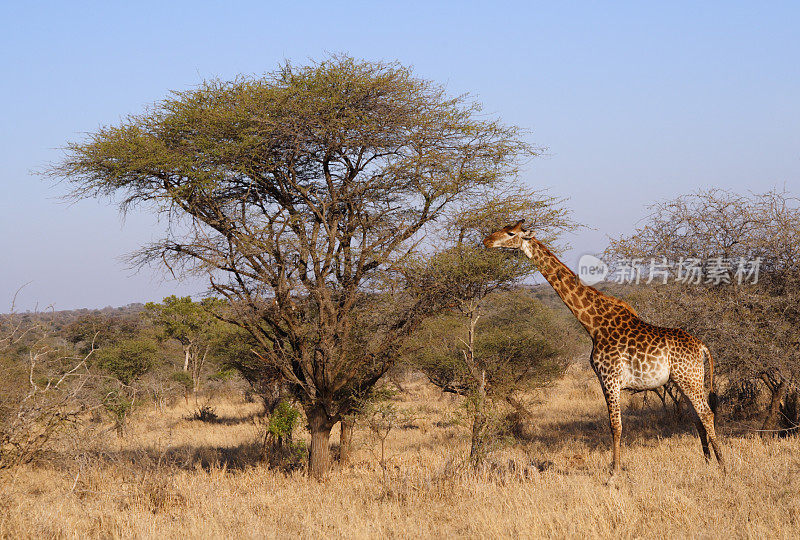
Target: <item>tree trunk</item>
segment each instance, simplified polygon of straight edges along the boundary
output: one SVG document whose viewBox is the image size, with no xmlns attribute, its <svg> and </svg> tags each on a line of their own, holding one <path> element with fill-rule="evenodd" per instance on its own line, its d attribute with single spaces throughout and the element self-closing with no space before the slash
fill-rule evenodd
<svg viewBox="0 0 800 540">
<path fill-rule="evenodd" d="M 470 461 L 474 467 L 478 467 L 483 461 L 485 454 L 485 432 L 487 425 L 487 417 L 485 409 L 486 405 L 486 395 L 485 374 L 482 370 L 475 393 L 475 412 L 473 422 L 470 455 Z"/>
<path fill-rule="evenodd" d="M 306 413 L 308 420 L 308 425 L 311 436 L 311 444 L 309 452 L 309 456 L 308 475 L 316 479 L 321 480 L 328 471 L 330 464 L 330 446 L 329 442 L 331 430 L 335 422 L 332 422 L 322 406 L 317 405 L 313 405 L 306 408 Z"/>
<path fill-rule="evenodd" d="M 349 465 L 352 451 L 352 441 L 355 419 L 351 416 L 344 416 L 341 421 L 340 444 L 339 462 L 341 467 L 345 467 Z"/>
<path fill-rule="evenodd" d="M 778 421 L 781 403 L 786 392 L 787 386 L 786 380 L 782 380 L 773 391 L 768 411 L 762 427 L 762 435 L 767 437 L 775 434 L 778 427 Z"/>
<path fill-rule="evenodd" d="M 201 357 L 199 351 L 192 355 L 191 360 L 193 391 L 195 402 L 197 402 L 197 397 L 201 383 L 201 375 L 207 356 L 209 348 L 207 345 Z"/>
<path fill-rule="evenodd" d="M 789 436 L 797 433 L 800 429 L 800 390 L 795 389 L 791 392 L 787 392 L 784 398 L 783 403 L 780 407 L 779 412 L 779 426 L 786 431 L 780 433 L 781 436 Z"/>
<path fill-rule="evenodd" d="M 190 350 L 190 346 L 183 346 L 185 358 L 184 362 L 183 371 L 187 371 L 189 370 Z"/>
<path fill-rule="evenodd" d="M 474 467 L 478 467 L 482 463 L 485 456 L 485 449 L 484 432 L 486 427 L 487 419 L 485 413 L 481 410 L 475 412 L 473 422 L 470 455 L 470 460 Z"/>
</svg>

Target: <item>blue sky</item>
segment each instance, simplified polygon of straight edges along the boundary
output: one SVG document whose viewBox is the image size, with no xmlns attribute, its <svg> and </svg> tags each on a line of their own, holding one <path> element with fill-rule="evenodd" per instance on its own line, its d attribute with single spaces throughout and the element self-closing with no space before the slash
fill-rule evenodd
<svg viewBox="0 0 800 540">
<path fill-rule="evenodd" d="M 742 191 L 782 187 L 800 193 L 800 3 L 676 2 L 398 2 L 387 6 L 374 2 L 142 2 L 3 3 L 0 9 L 0 95 L 4 108 L 0 123 L 0 312 L 5 311 L 16 288 L 30 281 L 18 299 L 22 310 L 54 304 L 55 308 L 99 307 L 159 299 L 168 294 L 200 294 L 203 282 L 176 283 L 157 270 L 131 271 L 119 258 L 159 235 L 161 228 L 150 215 L 133 213 L 123 222 L 113 206 L 103 201 L 86 201 L 69 206 L 57 200 L 66 190 L 29 174 L 61 156 L 59 147 L 164 97 L 168 91 L 189 88 L 205 78 L 265 73 L 287 58 L 299 63 L 336 51 L 370 59 L 396 60 L 413 67 L 418 75 L 444 83 L 452 93 L 471 93 L 502 120 L 531 130 L 530 141 L 548 148 L 548 155 L 531 162 L 521 179 L 567 199 L 576 219 L 592 228 L 568 238 L 573 247 L 564 260 L 573 268 L 580 254 L 604 249 L 607 237 L 630 231 L 647 213 L 646 204 L 714 185 Z"/>
</svg>

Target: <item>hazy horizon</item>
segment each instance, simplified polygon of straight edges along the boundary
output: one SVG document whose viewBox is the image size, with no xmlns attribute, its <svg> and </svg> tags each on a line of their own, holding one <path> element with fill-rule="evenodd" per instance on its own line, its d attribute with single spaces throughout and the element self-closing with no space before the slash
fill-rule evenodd
<svg viewBox="0 0 800 540">
<path fill-rule="evenodd" d="M 531 131 L 529 141 L 547 148 L 547 154 L 532 161 L 520 176 L 528 184 L 566 199 L 575 220 L 590 227 L 565 238 L 573 247 L 563 258 L 573 269 L 580 254 L 603 250 L 607 237 L 627 233 L 647 214 L 646 205 L 703 188 L 720 187 L 742 192 L 784 188 L 800 196 L 800 70 L 800 33 L 796 30 L 800 6 L 788 2 L 756 7 L 742 3 L 674 3 L 663 5 L 577 3 L 569 8 L 542 3 L 496 4 L 491 8 L 473 3 L 407 3 L 395 5 L 308 3 L 300 7 L 246 2 L 233 8 L 201 3 L 137 3 L 129 5 L 92 4 L 6 5 L 0 8 L 3 21 L 2 54 L 5 82 L 0 91 L 6 105 L 0 150 L 4 196 L 0 205 L 0 284 L 0 312 L 7 312 L 15 291 L 25 284 L 16 305 L 20 311 L 51 305 L 56 309 L 97 308 L 158 300 L 170 294 L 199 296 L 206 289 L 204 281 L 175 282 L 159 269 L 129 270 L 122 257 L 157 237 L 161 229 L 154 215 L 134 210 L 122 222 L 113 203 L 91 200 L 68 205 L 58 200 L 67 190 L 30 173 L 58 159 L 63 145 L 165 97 L 170 91 L 188 89 L 204 79 L 270 72 L 285 58 L 299 64 L 337 51 L 372 60 L 394 60 L 413 66 L 417 75 L 444 84 L 453 95 L 468 92 L 485 105 L 486 112 Z"/>
</svg>

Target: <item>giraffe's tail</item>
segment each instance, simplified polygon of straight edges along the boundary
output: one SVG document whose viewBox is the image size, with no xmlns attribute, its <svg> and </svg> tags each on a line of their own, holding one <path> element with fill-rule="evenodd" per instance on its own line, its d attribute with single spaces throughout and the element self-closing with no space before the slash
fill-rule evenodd
<svg viewBox="0 0 800 540">
<path fill-rule="evenodd" d="M 718 397 L 714 389 L 714 367 L 713 358 L 707 346 L 703 344 L 702 349 L 703 354 L 707 357 L 709 364 L 709 379 L 710 383 L 708 400 L 711 411 L 716 415 L 716 413 L 718 402 Z"/>
</svg>

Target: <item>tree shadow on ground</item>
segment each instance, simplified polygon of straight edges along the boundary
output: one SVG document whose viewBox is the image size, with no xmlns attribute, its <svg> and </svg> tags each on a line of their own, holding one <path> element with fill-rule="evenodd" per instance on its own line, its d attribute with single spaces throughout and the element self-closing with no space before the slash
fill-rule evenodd
<svg viewBox="0 0 800 540">
<path fill-rule="evenodd" d="M 530 439 L 542 445 L 549 451 L 555 451 L 578 443 L 592 450 L 611 448 L 612 437 L 607 414 L 601 414 L 593 417 L 587 416 L 561 421 L 544 421 L 536 425 L 535 435 Z M 686 411 L 681 415 L 645 407 L 637 410 L 631 409 L 624 410 L 622 416 L 623 431 L 622 444 L 628 446 L 655 446 L 660 440 L 678 435 L 697 434 L 692 414 Z"/>
<path fill-rule="evenodd" d="M 133 466 L 143 470 L 176 469 L 191 471 L 201 469 L 208 471 L 217 469 L 244 470 L 264 463 L 262 450 L 263 446 L 260 440 L 231 446 L 197 445 L 187 444 L 163 448 L 143 447 L 134 449 L 93 451 L 85 454 L 90 461 L 104 462 L 113 465 Z M 64 456 L 66 461 L 72 456 Z"/>
<path fill-rule="evenodd" d="M 226 416 L 208 415 L 204 417 L 200 417 L 197 412 L 184 417 L 183 420 L 191 422 L 195 422 L 219 425 L 230 426 L 245 424 L 251 424 L 261 419 L 265 418 L 265 413 L 261 412 L 256 412 L 245 415 Z"/>
<path fill-rule="evenodd" d="M 285 455 L 271 457 L 269 444 L 266 448 L 261 441 L 254 441 L 231 446 L 203 445 L 186 444 L 164 448 L 146 447 L 118 450 L 103 450 L 87 451 L 80 455 L 87 461 L 134 468 L 143 471 L 174 470 L 195 471 L 199 469 L 207 471 L 224 469 L 230 471 L 242 471 L 257 467 L 263 467 L 289 473 L 301 467 L 300 459 L 286 459 Z M 75 465 L 76 457 L 74 453 L 53 453 L 48 456 L 48 462 L 64 468 L 71 468 Z"/>
</svg>

